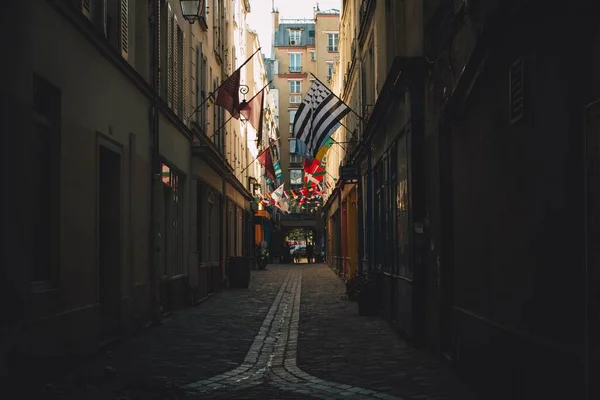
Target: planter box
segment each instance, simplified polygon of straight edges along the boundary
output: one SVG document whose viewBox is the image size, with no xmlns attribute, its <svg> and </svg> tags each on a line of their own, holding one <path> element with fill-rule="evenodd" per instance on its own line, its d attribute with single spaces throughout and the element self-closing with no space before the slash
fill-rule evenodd
<svg viewBox="0 0 600 400">
<path fill-rule="evenodd" d="M 231 288 L 248 288 L 249 286 L 251 265 L 252 263 L 250 258 L 244 257 L 231 257 L 228 262 L 228 274 L 229 283 Z"/>
<path fill-rule="evenodd" d="M 355 291 L 357 300 L 359 316 L 377 316 L 379 313 L 381 305 L 381 292 L 379 282 L 378 280 L 368 280 L 360 283 L 357 290 Z"/>
</svg>

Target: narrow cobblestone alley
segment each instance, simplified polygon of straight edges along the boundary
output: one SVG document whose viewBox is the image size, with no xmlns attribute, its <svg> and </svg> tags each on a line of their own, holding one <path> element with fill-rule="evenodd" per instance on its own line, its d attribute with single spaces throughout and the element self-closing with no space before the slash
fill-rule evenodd
<svg viewBox="0 0 600 400">
<path fill-rule="evenodd" d="M 405 344 L 384 321 L 376 317 L 358 317 L 356 303 L 344 299 L 344 283 L 325 265 L 270 266 L 266 271 L 253 271 L 249 290 L 226 290 L 198 306 L 174 313 L 164 325 L 152 328 L 79 369 L 64 382 L 49 385 L 45 397 L 56 399 L 133 400 L 142 399 L 298 399 L 311 398 L 334 399 L 471 399 L 451 373 L 434 360 Z"/>
</svg>

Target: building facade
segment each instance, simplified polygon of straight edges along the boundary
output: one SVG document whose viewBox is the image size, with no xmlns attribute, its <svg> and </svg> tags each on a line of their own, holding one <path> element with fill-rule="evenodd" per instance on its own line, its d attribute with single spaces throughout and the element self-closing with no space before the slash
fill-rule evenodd
<svg viewBox="0 0 600 400">
<path fill-rule="evenodd" d="M 598 351 L 598 251 L 589 241 L 595 239 L 596 187 L 596 102 L 598 97 L 596 61 L 598 29 L 587 15 L 592 2 L 580 1 L 561 8 L 537 1 L 410 1 L 396 2 L 344 0 L 340 31 L 340 61 L 334 74 L 334 91 L 362 116 L 362 121 L 349 114 L 345 123 L 349 130 L 336 132 L 336 140 L 350 142 L 343 148 L 334 145 L 327 154 L 327 172 L 339 178 L 337 186 L 331 189 L 323 213 L 328 232 L 329 265 L 349 280 L 355 271 L 378 288 L 379 313 L 419 345 L 427 346 L 471 381 L 499 398 L 565 397 L 590 399 L 597 397 Z M 557 54 L 557 42 L 570 48 Z"/>
<path fill-rule="evenodd" d="M 322 11 L 317 8 L 314 12 L 314 19 L 280 19 L 278 10 L 273 10 L 273 66 L 274 86 L 278 93 L 278 104 L 281 152 L 281 167 L 285 177 L 281 183 L 286 183 L 286 188 L 297 189 L 303 185 L 303 169 L 304 157 L 293 152 L 295 147 L 292 130 L 295 114 L 315 77 L 330 86 L 334 64 L 339 56 L 339 10 Z"/>
<path fill-rule="evenodd" d="M 77 357 L 95 352 L 102 344 L 135 333 L 168 312 L 198 302 L 227 284 L 227 259 L 233 256 L 250 256 L 253 247 L 252 192 L 261 172 L 258 167 L 243 168 L 256 156 L 258 146 L 245 122 L 229 118 L 227 112 L 206 99 L 259 46 L 255 37 L 249 44 L 245 16 L 250 10 L 249 1 L 204 0 L 199 17 L 192 25 L 184 18 L 178 1 L 158 0 L 151 2 L 127 0 L 53 1 L 33 0 L 11 5 L 17 13 L 29 16 L 28 23 L 17 25 L 3 17 L 2 32 L 21 32 L 13 54 L 20 57 L 11 80 L 2 83 L 3 166 L 26 164 L 19 179 L 9 180 L 20 193 L 19 199 L 3 199 L 3 251 L 2 272 L 7 305 L 8 324 L 3 333 L 2 360 L 13 370 L 49 367 L 45 362 L 30 363 L 31 358 Z M 241 71 L 247 81 L 267 82 L 260 54 L 251 70 L 245 65 Z M 265 135 L 274 136 L 272 122 Z M 17 128 L 25 134 L 6 135 Z M 67 334 L 77 325 L 78 335 Z"/>
</svg>

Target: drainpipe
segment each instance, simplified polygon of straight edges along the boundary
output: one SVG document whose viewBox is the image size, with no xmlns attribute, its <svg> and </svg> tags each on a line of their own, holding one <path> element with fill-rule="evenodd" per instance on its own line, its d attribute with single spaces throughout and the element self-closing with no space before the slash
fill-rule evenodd
<svg viewBox="0 0 600 400">
<path fill-rule="evenodd" d="M 374 237 L 372 229 L 373 225 L 372 201 L 373 197 L 373 187 L 372 164 L 372 153 L 370 148 L 371 144 L 367 142 L 367 146 L 369 146 L 367 159 L 368 159 L 367 185 L 367 189 L 366 191 L 367 195 L 365 200 L 367 205 L 366 216 L 366 234 L 368 239 L 367 246 L 367 250 L 365 256 L 367 260 L 367 272 L 368 274 L 372 272 L 372 266 L 374 242 Z"/>
<path fill-rule="evenodd" d="M 226 276 L 227 262 L 227 256 L 228 255 L 224 254 L 226 248 L 225 243 L 227 242 L 229 233 L 227 230 L 225 215 L 228 211 L 228 204 L 226 192 L 226 179 L 224 176 L 222 179 L 222 190 L 220 220 L 219 222 L 220 226 L 220 235 L 221 237 L 219 249 L 220 253 L 220 257 L 222 262 L 220 267 L 221 281 L 221 285 L 225 284 L 228 277 Z"/>
<path fill-rule="evenodd" d="M 161 244 L 160 243 L 160 222 L 161 177 L 159 139 L 159 112 L 158 108 L 159 100 L 159 56 L 158 47 L 160 42 L 158 25 L 160 22 L 158 16 L 158 12 L 159 0 L 152 0 L 152 10 L 151 15 L 152 19 L 151 74 L 151 81 L 153 89 L 153 93 L 152 106 L 150 107 L 151 161 L 151 194 L 150 203 L 151 207 L 150 234 L 150 263 L 149 278 L 151 298 L 151 309 L 152 323 L 157 324 L 161 323 L 160 293 L 159 278 Z"/>
</svg>

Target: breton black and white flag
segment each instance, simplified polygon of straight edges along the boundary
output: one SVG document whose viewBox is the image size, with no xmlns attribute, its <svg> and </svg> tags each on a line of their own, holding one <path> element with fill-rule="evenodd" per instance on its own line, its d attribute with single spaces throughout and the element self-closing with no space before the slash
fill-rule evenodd
<svg viewBox="0 0 600 400">
<path fill-rule="evenodd" d="M 312 84 L 296 113 L 293 124 L 293 133 L 295 138 L 304 142 L 309 152 L 314 156 L 321 147 L 339 126 L 342 118 L 352 110 L 347 105 L 337 97 L 324 85 L 315 79 Z"/>
</svg>

